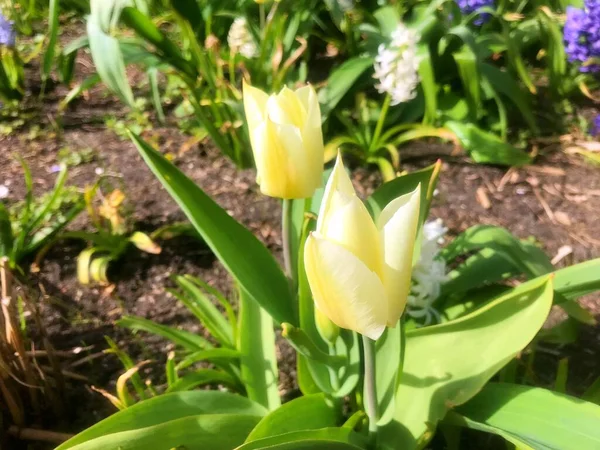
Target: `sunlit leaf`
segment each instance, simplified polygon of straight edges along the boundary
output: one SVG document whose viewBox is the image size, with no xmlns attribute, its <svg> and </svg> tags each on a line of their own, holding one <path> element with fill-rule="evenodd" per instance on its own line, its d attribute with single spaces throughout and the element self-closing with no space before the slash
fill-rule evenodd
<svg viewBox="0 0 600 450">
<path fill-rule="evenodd" d="M 491 377 L 530 342 L 544 323 L 552 305 L 553 290 L 549 276 L 523 284 L 471 314 L 457 320 L 439 325 L 410 330 L 406 334 L 404 369 L 396 395 L 396 409 L 393 421 L 384 428 L 382 437 L 389 448 L 411 450 L 428 441 L 438 421 L 442 419 L 448 410 L 469 400 L 488 382 Z"/>
</svg>

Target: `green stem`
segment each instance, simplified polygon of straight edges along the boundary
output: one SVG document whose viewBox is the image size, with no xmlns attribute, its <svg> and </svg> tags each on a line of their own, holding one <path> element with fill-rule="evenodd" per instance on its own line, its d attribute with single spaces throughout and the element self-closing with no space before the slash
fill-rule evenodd
<svg viewBox="0 0 600 450">
<path fill-rule="evenodd" d="M 387 94 L 384 100 L 381 111 L 371 143 L 369 149 L 370 152 L 379 147 L 382 147 L 378 143 L 389 108 L 391 103 L 391 95 Z"/>
<path fill-rule="evenodd" d="M 283 255 L 286 275 L 291 279 L 293 279 L 292 263 L 291 258 L 291 238 L 290 240 L 291 229 L 292 199 L 283 199 L 282 208 L 282 233 Z"/>
<path fill-rule="evenodd" d="M 264 4 L 260 3 L 262 4 L 259 4 L 260 24 L 261 30 L 264 30 L 266 21 L 266 16 Z"/>
<path fill-rule="evenodd" d="M 375 347 L 375 342 L 366 336 L 362 336 L 364 355 L 364 399 L 365 411 L 369 419 L 369 439 L 373 448 L 377 447 L 376 440 L 378 428 L 377 422 L 379 418 L 378 416 L 376 382 Z"/>
</svg>

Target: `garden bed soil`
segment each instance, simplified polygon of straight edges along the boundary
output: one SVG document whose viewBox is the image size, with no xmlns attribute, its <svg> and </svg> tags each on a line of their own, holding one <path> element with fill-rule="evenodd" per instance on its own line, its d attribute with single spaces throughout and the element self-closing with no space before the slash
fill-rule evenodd
<svg viewBox="0 0 600 450">
<path fill-rule="evenodd" d="M 157 383 L 163 382 L 164 360 L 172 347 L 163 340 L 141 333 L 134 335 L 114 324 L 124 314 L 141 316 L 161 323 L 205 334 L 194 318 L 165 289 L 172 286 L 169 276 L 177 274 L 193 274 L 231 295 L 231 281 L 227 273 L 203 243 L 187 236 L 160 242 L 163 250 L 160 255 L 150 255 L 133 248 L 109 269 L 110 287 L 83 287 L 76 280 L 76 258 L 82 247 L 78 241 L 64 241 L 48 253 L 35 280 L 47 292 L 41 301 L 48 336 L 58 350 L 86 348 L 80 357 L 91 356 L 86 362 L 69 369 L 84 377 L 86 381 L 74 381 L 64 401 L 70 411 L 69 417 L 59 424 L 41 420 L 39 425 L 63 432 L 77 432 L 115 411 L 109 402 L 90 386 L 114 392 L 116 379 L 124 371 L 116 355 L 100 353 L 107 348 L 105 336 L 110 337 L 137 361 L 151 360 L 139 373 Z M 600 215 L 600 184 L 599 169 L 563 152 L 559 143 L 546 145 L 534 166 L 512 169 L 475 165 L 463 156 L 451 156 L 452 147 L 432 142 L 418 142 L 402 148 L 405 170 L 421 168 L 442 157 L 444 164 L 430 218 L 442 218 L 452 238 L 475 223 L 504 226 L 520 238 L 535 238 L 552 258 L 569 245 L 571 252 L 556 264 L 560 267 L 600 256 L 600 236 L 597 232 Z M 77 102 L 61 116 L 57 113 L 57 102 L 50 97 L 25 127 L 0 139 L 0 183 L 10 182 L 9 202 L 21 200 L 25 192 L 20 165 L 12 155 L 23 157 L 32 170 L 36 192 L 41 193 L 51 189 L 56 175 L 50 170 L 56 163 L 59 149 L 66 147 L 75 152 L 91 148 L 95 159 L 70 169 L 69 183 L 82 187 L 95 183 L 98 170 L 115 176 L 122 184 L 136 229 L 149 231 L 186 218 L 143 162 L 130 141 L 121 139 L 103 125 L 103 114 L 123 115 L 123 109 L 111 98 L 93 94 L 90 99 Z M 263 196 L 258 191 L 253 170 L 239 171 L 209 143 L 190 145 L 190 140 L 172 126 L 154 129 L 144 135 L 164 153 L 174 158 L 174 162 L 224 208 L 254 233 L 281 259 L 280 206 L 277 200 Z M 597 327 L 584 327 L 580 341 L 570 346 L 552 348 L 548 357 L 541 358 L 542 383 L 552 384 L 556 361 L 571 356 L 568 389 L 577 394 L 600 373 L 600 338 Z M 283 395 L 293 395 L 296 390 L 294 352 L 280 339 L 278 350 L 282 359 L 280 389 Z M 371 169 L 355 168 L 353 178 L 360 195 L 364 196 L 381 183 L 379 175 Z M 600 297 L 591 295 L 583 301 L 596 315 L 600 315 Z M 89 227 L 83 214 L 70 228 Z M 61 128 L 54 131 L 51 124 L 60 118 Z M 32 136 L 32 124 L 40 125 L 40 131 Z M 64 93 L 59 91 L 54 98 L 59 100 Z"/>
</svg>

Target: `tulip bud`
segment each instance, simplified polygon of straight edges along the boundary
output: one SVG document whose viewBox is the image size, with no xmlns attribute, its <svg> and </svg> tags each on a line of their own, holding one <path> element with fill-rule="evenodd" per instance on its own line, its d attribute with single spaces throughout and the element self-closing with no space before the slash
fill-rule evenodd
<svg viewBox="0 0 600 450">
<path fill-rule="evenodd" d="M 420 185 L 412 192 L 397 198 L 389 203 L 380 214 L 376 221 L 372 219 L 363 203 L 357 197 L 339 154 L 336 164 L 327 184 L 321 206 L 316 231 L 309 236 L 306 242 L 304 256 L 307 277 L 313 294 L 316 308 L 338 326 L 355 331 L 374 340 L 380 337 L 386 326 L 395 327 L 405 307 L 410 287 L 413 253 L 419 217 L 420 197 Z"/>
<path fill-rule="evenodd" d="M 340 328 L 336 325 L 326 316 L 318 309 L 315 309 L 315 321 L 317 329 L 319 333 L 324 340 L 330 344 L 336 343 L 335 342 L 339 336 Z"/>
<path fill-rule="evenodd" d="M 284 87 L 279 94 L 269 95 L 244 83 L 243 92 L 244 105 L 257 172 L 257 181 L 263 194 L 284 199 L 295 199 L 311 197 L 316 189 L 320 186 L 323 169 L 324 153 L 320 109 L 316 93 L 313 87 L 309 85 L 294 91 Z"/>
</svg>

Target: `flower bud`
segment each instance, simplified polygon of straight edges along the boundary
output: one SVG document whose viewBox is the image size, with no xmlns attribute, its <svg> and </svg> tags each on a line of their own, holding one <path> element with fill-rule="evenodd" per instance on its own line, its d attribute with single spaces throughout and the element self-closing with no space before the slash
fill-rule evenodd
<svg viewBox="0 0 600 450">
<path fill-rule="evenodd" d="M 265 93 L 244 83 L 243 93 L 244 105 L 257 172 L 257 181 L 260 186 L 261 192 L 268 196 L 286 199 L 297 199 L 311 197 L 316 189 L 320 186 L 323 169 L 324 153 L 320 109 L 316 93 L 313 87 L 309 85 L 293 91 L 285 87 L 277 94 L 269 96 Z"/>
</svg>

